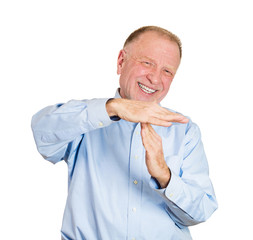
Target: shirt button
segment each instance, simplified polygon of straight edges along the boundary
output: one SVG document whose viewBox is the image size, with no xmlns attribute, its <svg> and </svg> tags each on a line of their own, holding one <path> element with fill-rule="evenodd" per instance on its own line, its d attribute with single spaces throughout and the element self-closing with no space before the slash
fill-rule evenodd
<svg viewBox="0 0 253 240">
<path fill-rule="evenodd" d="M 101 122 L 99 122 L 99 126 L 103 127 L 101 126 L 105 125 Z"/>
<path fill-rule="evenodd" d="M 136 212 L 136 208 L 132 208 L 132 211 L 135 212 Z"/>
<path fill-rule="evenodd" d="M 173 197 L 173 193 L 171 193 L 170 192 L 169 197 Z"/>
<path fill-rule="evenodd" d="M 135 159 L 137 160 L 138 159 L 138 155 L 135 155 Z"/>
<path fill-rule="evenodd" d="M 139 183 L 137 182 L 139 181 L 135 180 L 132 182 L 136 185 Z"/>
<path fill-rule="evenodd" d="M 132 238 L 131 240 L 136 240 L 136 238 Z"/>
</svg>

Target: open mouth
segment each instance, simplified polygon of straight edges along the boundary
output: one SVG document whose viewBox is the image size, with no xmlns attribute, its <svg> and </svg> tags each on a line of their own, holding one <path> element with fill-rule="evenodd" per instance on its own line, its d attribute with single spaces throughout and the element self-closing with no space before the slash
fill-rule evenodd
<svg viewBox="0 0 253 240">
<path fill-rule="evenodd" d="M 146 86 L 138 82 L 138 84 L 142 91 L 144 91 L 146 93 L 151 94 L 157 91 L 158 90 L 156 90 L 149 88 Z"/>
</svg>

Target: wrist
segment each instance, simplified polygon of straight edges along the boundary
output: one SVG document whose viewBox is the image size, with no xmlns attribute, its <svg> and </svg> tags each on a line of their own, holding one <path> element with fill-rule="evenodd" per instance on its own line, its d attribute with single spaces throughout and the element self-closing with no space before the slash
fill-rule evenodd
<svg viewBox="0 0 253 240">
<path fill-rule="evenodd" d="M 106 110 L 108 114 L 109 117 L 113 120 L 119 120 L 120 118 L 118 116 L 116 108 L 117 106 L 118 99 L 110 98 L 106 103 Z"/>
<path fill-rule="evenodd" d="M 171 175 L 170 169 L 168 167 L 167 169 L 164 174 L 163 174 L 158 177 L 156 177 L 156 179 L 159 183 L 161 188 L 166 188 L 168 185 L 170 181 Z"/>
</svg>

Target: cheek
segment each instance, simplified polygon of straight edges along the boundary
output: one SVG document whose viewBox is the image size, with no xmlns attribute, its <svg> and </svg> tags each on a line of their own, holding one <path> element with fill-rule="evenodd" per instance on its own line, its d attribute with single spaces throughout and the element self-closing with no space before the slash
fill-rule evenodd
<svg viewBox="0 0 253 240">
<path fill-rule="evenodd" d="M 129 88 L 135 87 L 136 83 L 137 81 L 138 83 L 138 79 L 140 79 L 143 75 L 144 77 L 144 75 L 143 71 L 139 71 L 141 70 L 136 68 L 134 69 L 129 70 L 131 71 L 122 71 L 121 78 L 123 84 Z"/>
<path fill-rule="evenodd" d="M 128 76 L 128 78 L 133 80 L 139 77 L 143 76 L 147 74 L 147 69 L 143 68 L 140 64 L 133 64 L 128 66 L 123 70 L 125 71 L 123 71 L 126 76 Z"/>
<path fill-rule="evenodd" d="M 172 82 L 172 79 L 165 79 L 164 81 L 163 79 L 163 83 L 164 91 L 166 91 L 166 93 L 169 89 Z"/>
<path fill-rule="evenodd" d="M 141 77 L 146 76 L 149 74 L 150 70 L 141 66 L 140 66 L 136 68 L 135 71 L 136 76 L 143 76 Z"/>
<path fill-rule="evenodd" d="M 121 87 L 124 87 L 125 91 L 133 91 L 133 89 L 135 89 L 137 85 L 138 79 L 140 80 L 142 78 L 146 76 L 147 72 L 143 67 L 136 65 L 132 65 L 128 64 L 123 67 L 120 76 L 120 83 Z"/>
</svg>

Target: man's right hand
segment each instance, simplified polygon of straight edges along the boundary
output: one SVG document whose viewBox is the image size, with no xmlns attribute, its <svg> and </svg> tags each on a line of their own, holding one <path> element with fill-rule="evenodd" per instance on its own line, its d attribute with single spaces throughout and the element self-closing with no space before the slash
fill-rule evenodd
<svg viewBox="0 0 253 240">
<path fill-rule="evenodd" d="M 172 122 L 185 123 L 189 121 L 186 117 L 180 114 L 172 112 L 162 107 L 155 102 L 136 101 L 127 99 L 118 98 L 116 99 L 111 99 L 107 101 L 106 106 L 107 111 L 109 116 L 117 116 L 127 121 L 139 123 L 137 122 L 146 123 L 161 126 L 168 127 L 172 125 Z"/>
</svg>

